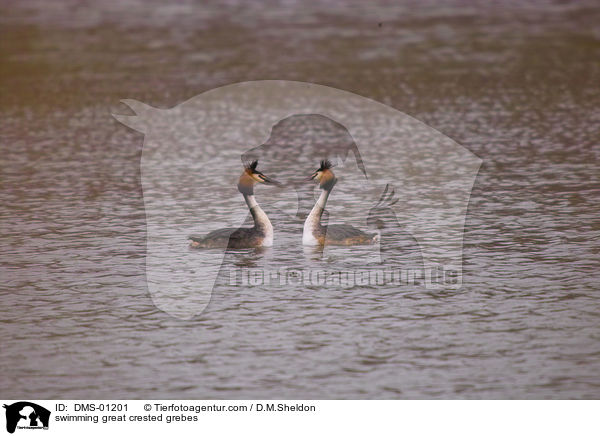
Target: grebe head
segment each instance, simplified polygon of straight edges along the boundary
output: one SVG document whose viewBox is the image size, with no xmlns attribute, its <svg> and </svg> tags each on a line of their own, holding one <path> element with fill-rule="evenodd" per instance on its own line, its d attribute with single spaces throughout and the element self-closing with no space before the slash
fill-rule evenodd
<svg viewBox="0 0 600 436">
<path fill-rule="evenodd" d="M 328 160 L 322 160 L 319 168 L 310 176 L 309 180 L 315 180 L 319 182 L 321 189 L 329 190 L 333 188 L 337 180 L 332 170 L 333 164 Z"/>
<path fill-rule="evenodd" d="M 244 166 L 244 171 L 241 175 L 238 182 L 238 189 L 241 193 L 250 195 L 253 194 L 253 190 L 254 186 L 258 183 L 272 184 L 277 186 L 281 186 L 281 184 L 275 180 L 265 175 L 261 172 L 257 170 L 258 161 L 254 159 L 254 161 Z"/>
</svg>

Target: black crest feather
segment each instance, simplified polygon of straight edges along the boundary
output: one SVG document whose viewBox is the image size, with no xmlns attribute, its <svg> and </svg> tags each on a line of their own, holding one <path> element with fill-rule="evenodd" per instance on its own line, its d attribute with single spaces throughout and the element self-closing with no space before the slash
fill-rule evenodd
<svg viewBox="0 0 600 436">
<path fill-rule="evenodd" d="M 334 166 L 333 165 L 330 160 L 326 159 L 321 161 L 319 170 L 322 171 L 326 169 L 330 169 Z"/>
<path fill-rule="evenodd" d="M 245 164 L 245 168 L 246 168 L 252 171 L 252 172 L 256 171 L 256 170 L 258 164 L 258 160 L 255 160 L 250 163 Z"/>
</svg>

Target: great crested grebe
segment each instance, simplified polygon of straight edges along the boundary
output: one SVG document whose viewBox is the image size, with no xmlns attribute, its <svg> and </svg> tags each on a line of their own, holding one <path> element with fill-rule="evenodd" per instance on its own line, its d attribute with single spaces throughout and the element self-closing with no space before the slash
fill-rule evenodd
<svg viewBox="0 0 600 436">
<path fill-rule="evenodd" d="M 249 228 L 226 228 L 213 231 L 204 236 L 200 236 L 190 235 L 190 248 L 244 248 L 269 247 L 273 245 L 273 227 L 268 217 L 258 204 L 254 196 L 254 186 L 258 183 L 272 184 L 280 186 L 280 184 L 257 170 L 258 161 L 256 160 L 251 163 L 244 166 L 244 170 L 239 179 L 238 186 L 238 190 L 243 196 L 249 209 L 254 221 L 254 226 Z"/>
<path fill-rule="evenodd" d="M 311 175 L 310 179 L 318 181 L 322 190 L 319 198 L 306 219 L 303 231 L 303 245 L 354 245 L 373 244 L 377 241 L 378 234 L 368 234 L 350 225 L 339 224 L 322 226 L 321 219 L 328 198 L 337 181 L 336 177 L 331 169 L 333 164 L 328 160 L 322 160 L 319 168 Z"/>
</svg>

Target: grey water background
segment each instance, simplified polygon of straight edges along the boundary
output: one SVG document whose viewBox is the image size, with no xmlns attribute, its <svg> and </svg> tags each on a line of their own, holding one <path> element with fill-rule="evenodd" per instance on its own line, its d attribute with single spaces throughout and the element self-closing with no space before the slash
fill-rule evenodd
<svg viewBox="0 0 600 436">
<path fill-rule="evenodd" d="M 504 2 L 494 5 L 476 1 L 424 2 L 274 2 L 246 4 L 240 1 L 166 4 L 130 0 L 99 5 L 82 1 L 27 1 L 0 3 L 1 217 L 0 396 L 7 398 L 519 398 L 596 398 L 600 397 L 599 200 L 600 7 L 594 2 Z M 333 86 L 381 101 L 411 115 L 452 138 L 483 159 L 470 202 L 465 228 L 463 288 L 448 293 L 405 287 L 322 291 L 295 287 L 272 292 L 257 288 L 220 288 L 204 313 L 186 322 L 169 316 L 154 307 L 145 284 L 145 221 L 139 166 L 143 136 L 114 121 L 110 112 L 128 113 L 118 100 L 130 97 L 166 109 L 215 86 L 257 79 L 299 80 Z M 239 259 L 251 265 L 253 257 Z"/>
</svg>

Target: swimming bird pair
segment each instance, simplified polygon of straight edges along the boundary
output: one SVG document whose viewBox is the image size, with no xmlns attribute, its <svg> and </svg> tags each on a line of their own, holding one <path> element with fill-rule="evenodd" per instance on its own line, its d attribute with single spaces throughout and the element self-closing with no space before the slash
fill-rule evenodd
<svg viewBox="0 0 600 436">
<path fill-rule="evenodd" d="M 280 186 L 278 182 L 266 176 L 257 169 L 258 161 L 254 161 L 250 164 L 246 165 L 238 183 L 238 190 L 243 195 L 254 221 L 254 227 L 237 229 L 229 228 L 220 229 L 209 233 L 205 236 L 190 236 L 190 248 L 215 248 L 219 247 L 240 248 L 268 247 L 273 245 L 273 227 L 267 215 L 258 204 L 254 196 L 254 186 L 259 183 L 272 184 Z M 318 182 L 322 191 L 319 198 L 306 219 L 304 225 L 302 241 L 304 245 L 320 246 L 327 245 L 356 245 L 371 244 L 376 242 L 377 234 L 368 234 L 350 225 L 322 225 L 321 220 L 329 196 L 337 181 L 332 169 L 331 161 L 323 160 L 319 168 L 308 178 Z"/>
</svg>

